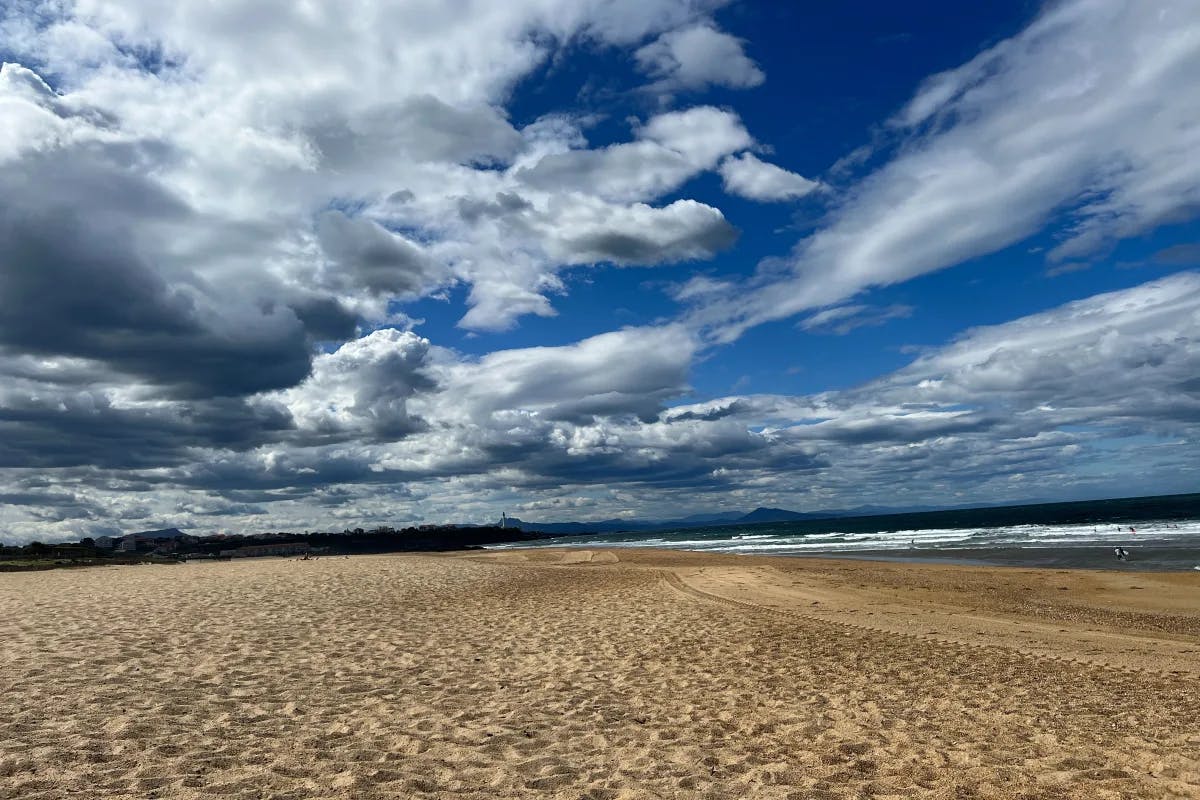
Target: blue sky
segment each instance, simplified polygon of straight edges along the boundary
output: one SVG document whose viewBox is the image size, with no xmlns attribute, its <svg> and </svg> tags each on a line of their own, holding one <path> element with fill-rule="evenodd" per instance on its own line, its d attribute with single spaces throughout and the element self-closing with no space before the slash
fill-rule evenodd
<svg viewBox="0 0 1200 800">
<path fill-rule="evenodd" d="M 687 0 L 524 0 L 503 4 L 364 3 L 351 15 L 336 6 L 184 1 L 156 9 L 133 2 L 6 5 L 0 17 L 0 244 L 0 539 L 65 538 L 171 525 L 203 532 L 490 520 L 503 511 L 532 520 L 666 517 L 776 505 L 800 510 L 1075 499 L 1194 490 L 1200 395 L 1200 88 L 1200 14 L 1187 2 L 844 3 L 815 5 Z"/>
</svg>

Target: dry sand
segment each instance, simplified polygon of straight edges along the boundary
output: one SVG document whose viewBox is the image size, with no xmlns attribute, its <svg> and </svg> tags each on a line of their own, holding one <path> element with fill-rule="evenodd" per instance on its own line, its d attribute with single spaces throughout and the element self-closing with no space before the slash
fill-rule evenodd
<svg viewBox="0 0 1200 800">
<path fill-rule="evenodd" d="M 1065 572 L 719 556 L 622 550 L 479 553 L 462 556 L 390 556 L 102 568 L 0 576 L 0 798 L 279 798 L 526 797 L 598 798 L 1067 797 L 1200 797 L 1200 574 Z"/>
</svg>

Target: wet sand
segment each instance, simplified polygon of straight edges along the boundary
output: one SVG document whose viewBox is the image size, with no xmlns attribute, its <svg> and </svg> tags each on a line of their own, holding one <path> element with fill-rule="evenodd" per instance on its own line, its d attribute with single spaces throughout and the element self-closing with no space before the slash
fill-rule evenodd
<svg viewBox="0 0 1200 800">
<path fill-rule="evenodd" d="M 406 555 L 117 567 L 0 575 L 0 798 L 275 798 L 528 797 L 581 798 L 1088 797 L 1200 797 L 1200 574 L 1037 570 L 614 550 L 536 550 L 445 555 Z"/>
<path fill-rule="evenodd" d="M 967 565 L 1011 566 L 1046 569 L 1084 569 L 1125 572 L 1200 571 L 1200 542 L 1189 536 L 1185 541 L 1143 540 L 1120 543 L 1127 549 L 1127 560 L 1118 560 L 1114 554 L 1114 545 L 1107 543 L 1068 546 L 1060 545 L 1041 547 L 999 547 L 973 548 L 961 547 L 861 550 L 852 552 L 816 554 L 804 553 L 788 553 L 788 557 L 842 558 L 923 563 L 941 563 Z"/>
</svg>

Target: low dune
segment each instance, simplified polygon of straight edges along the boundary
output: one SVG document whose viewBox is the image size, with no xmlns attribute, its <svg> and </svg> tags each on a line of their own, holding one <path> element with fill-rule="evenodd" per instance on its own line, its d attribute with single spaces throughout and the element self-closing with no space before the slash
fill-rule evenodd
<svg viewBox="0 0 1200 800">
<path fill-rule="evenodd" d="M 0 798 L 607 798 L 1074 797 L 1200 797 L 1200 574 L 1061 572 L 596 549 L 197 563 L 0 575 Z"/>
</svg>

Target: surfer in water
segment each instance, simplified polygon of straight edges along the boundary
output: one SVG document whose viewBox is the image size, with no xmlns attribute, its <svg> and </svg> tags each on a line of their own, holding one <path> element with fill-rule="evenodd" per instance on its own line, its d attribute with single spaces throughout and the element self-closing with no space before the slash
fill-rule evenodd
<svg viewBox="0 0 1200 800">
<path fill-rule="evenodd" d="M 1127 550 L 1122 547 L 1118 546 L 1114 548 L 1114 552 L 1118 560 L 1123 561 L 1127 560 L 1129 554 Z"/>
</svg>

